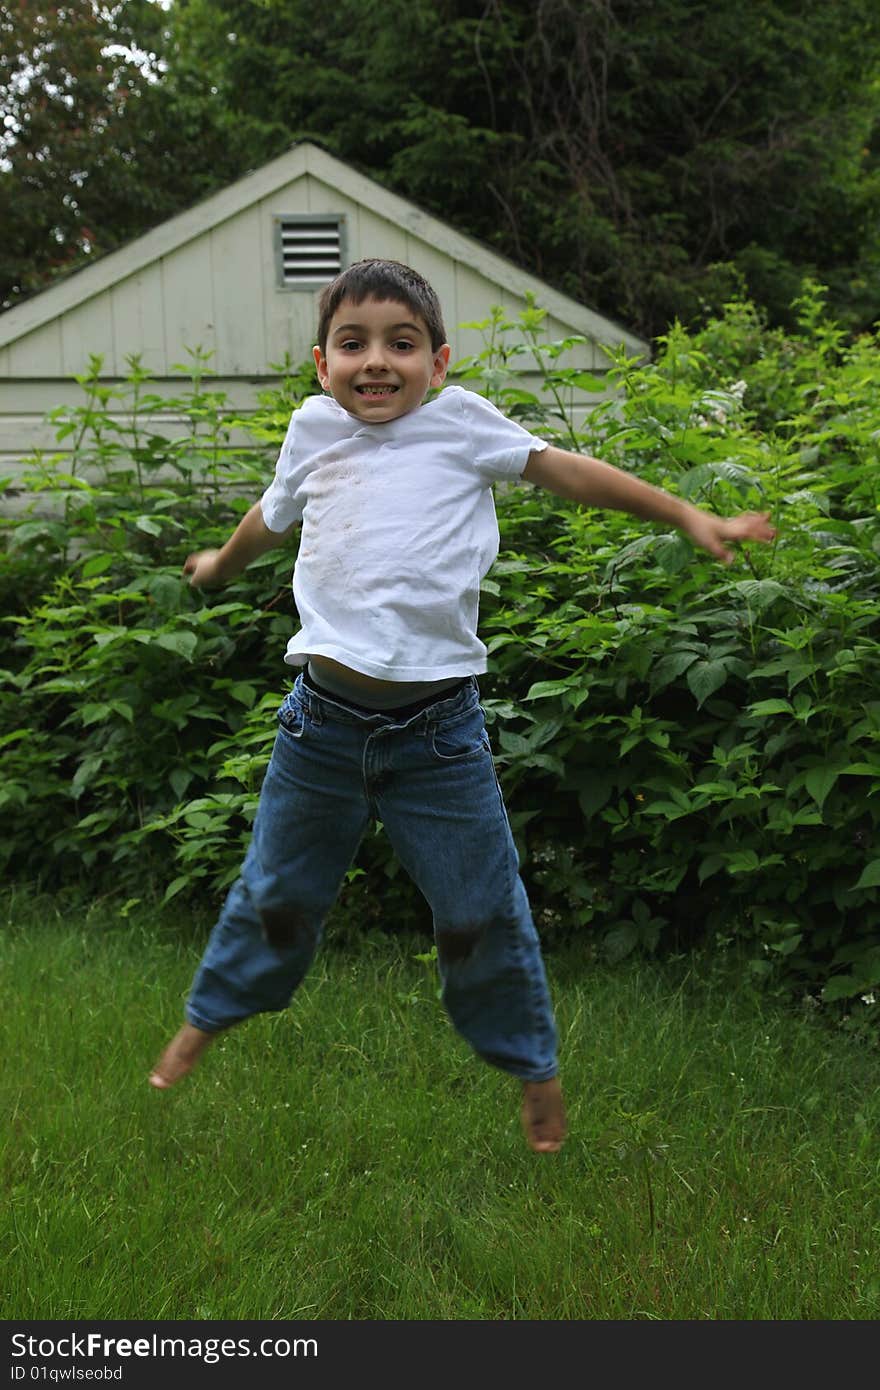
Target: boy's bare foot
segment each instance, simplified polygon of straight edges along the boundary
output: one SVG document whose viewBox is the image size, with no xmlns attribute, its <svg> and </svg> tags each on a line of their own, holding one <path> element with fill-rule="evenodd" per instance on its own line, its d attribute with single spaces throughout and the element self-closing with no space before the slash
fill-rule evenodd
<svg viewBox="0 0 880 1390">
<path fill-rule="evenodd" d="M 194 1067 L 201 1055 L 216 1037 L 216 1033 L 204 1031 L 186 1022 L 175 1036 L 165 1050 L 149 1076 L 149 1083 L 160 1090 L 170 1088 Z"/>
<path fill-rule="evenodd" d="M 558 1077 L 542 1082 L 524 1082 L 521 1116 L 523 1128 L 529 1145 L 535 1152 L 556 1152 L 561 1149 L 566 1132 L 566 1123 L 564 1106 L 560 1083 Z"/>
</svg>

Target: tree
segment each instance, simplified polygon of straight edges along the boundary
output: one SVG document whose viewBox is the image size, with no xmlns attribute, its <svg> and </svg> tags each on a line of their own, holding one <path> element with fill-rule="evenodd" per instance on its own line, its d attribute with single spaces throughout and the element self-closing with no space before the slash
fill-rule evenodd
<svg viewBox="0 0 880 1390">
<path fill-rule="evenodd" d="M 3 121 L 0 143 L 0 302 L 6 307 L 68 269 L 84 263 L 175 212 L 237 171 L 234 144 L 200 85 L 196 101 L 185 81 L 170 91 L 163 54 L 168 41 L 165 12 L 149 0 L 66 0 L 59 4 L 35 4 L 30 0 L 8 0 L 0 5 L 0 87 Z"/>
<path fill-rule="evenodd" d="M 506 23 L 513 9 L 531 13 L 515 51 L 515 85 L 523 92 L 528 119 L 523 131 L 529 164 L 557 171 L 545 185 L 555 204 L 550 218 L 524 217 L 532 243 L 543 240 L 544 253 L 571 292 L 581 291 L 651 331 L 674 316 L 692 317 L 704 298 L 716 303 L 730 285 L 730 270 L 743 274 L 750 292 L 781 317 L 806 273 L 829 279 L 839 308 L 855 321 L 871 321 L 880 311 L 880 186 L 870 148 L 880 109 L 876 79 L 880 54 L 880 10 L 865 0 L 845 0 L 834 7 L 807 6 L 787 0 L 743 0 L 735 7 L 681 0 L 646 5 L 639 0 L 537 0 L 531 7 L 491 0 L 486 10 L 496 27 Z"/>
<path fill-rule="evenodd" d="M 880 310 L 880 178 L 871 145 L 877 131 L 880 15 L 874 0 L 842 0 L 834 6 L 805 6 L 798 0 L 744 0 L 735 8 L 688 0 L 392 0 L 378 8 L 347 0 L 316 8 L 305 0 L 176 0 L 177 59 L 210 72 L 224 100 L 259 125 L 273 150 L 306 134 L 580 298 L 648 333 L 723 302 L 738 281 L 781 318 L 806 273 L 829 281 L 835 308 L 854 323 L 871 321 Z"/>
<path fill-rule="evenodd" d="M 42 11 L 75 15 L 43 50 L 26 43 L 25 5 L 0 4 L 0 13 L 17 15 L 19 52 L 40 52 L 58 96 L 14 115 L 10 170 L 0 176 L 0 213 L 26 194 L 27 228 L 46 228 L 33 255 L 26 228 L 0 255 L 6 281 L 40 283 L 48 246 L 56 259 L 83 255 L 85 243 L 104 250 L 269 158 L 298 138 L 311 138 L 580 299 L 648 334 L 661 332 L 674 316 L 690 321 L 724 301 L 739 282 L 779 320 L 807 274 L 830 284 L 832 309 L 852 325 L 870 324 L 880 313 L 880 170 L 875 152 L 880 104 L 880 13 L 874 0 L 840 0 L 833 6 L 804 6 L 800 0 L 743 0 L 734 8 L 697 0 L 390 0 L 375 8 L 356 0 L 176 0 L 166 16 L 149 0 L 71 0 Z M 129 49 L 96 48 L 98 34 L 124 37 Z M 64 138 L 39 162 L 56 120 Z M 130 56 L 132 44 L 152 55 L 146 67 Z M 101 82 L 84 75 L 95 68 L 100 51 Z"/>
</svg>

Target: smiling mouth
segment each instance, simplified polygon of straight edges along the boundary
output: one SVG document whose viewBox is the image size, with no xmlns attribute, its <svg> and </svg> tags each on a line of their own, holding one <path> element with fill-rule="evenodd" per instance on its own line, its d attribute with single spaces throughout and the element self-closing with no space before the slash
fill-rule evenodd
<svg viewBox="0 0 880 1390">
<path fill-rule="evenodd" d="M 397 386 L 390 384 L 384 384 L 382 385 L 360 385 L 355 388 L 359 395 L 375 398 L 381 398 L 392 395 L 398 390 Z"/>
</svg>

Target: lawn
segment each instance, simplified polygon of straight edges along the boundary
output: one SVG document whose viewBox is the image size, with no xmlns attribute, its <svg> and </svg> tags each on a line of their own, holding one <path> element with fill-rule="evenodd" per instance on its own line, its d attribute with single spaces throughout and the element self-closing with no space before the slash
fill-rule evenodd
<svg viewBox="0 0 880 1390">
<path fill-rule="evenodd" d="M 570 1139 L 558 1156 L 535 1156 L 519 1130 L 517 1083 L 477 1062 L 445 1021 L 423 943 L 373 934 L 326 947 L 290 1011 L 253 1020 L 215 1045 L 196 1072 L 171 1093 L 156 1093 L 145 1082 L 150 1064 L 175 1027 L 207 926 L 181 924 L 143 904 L 32 899 L 20 888 L 3 898 L 0 961 L 3 979 L 0 1168 L 2 1180 L 0 1316 L 6 1319 L 823 1319 L 874 1319 L 880 1316 L 880 1056 L 814 1015 L 742 986 L 731 962 L 693 958 L 598 967 L 573 947 L 549 955 L 569 1107 Z"/>
</svg>

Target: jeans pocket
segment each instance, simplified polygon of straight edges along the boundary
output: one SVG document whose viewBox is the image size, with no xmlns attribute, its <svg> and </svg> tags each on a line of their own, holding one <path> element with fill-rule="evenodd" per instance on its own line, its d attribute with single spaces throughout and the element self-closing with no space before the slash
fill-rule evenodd
<svg viewBox="0 0 880 1390">
<path fill-rule="evenodd" d="M 295 692 L 291 692 L 284 700 L 277 713 L 277 717 L 280 728 L 291 737 L 298 739 L 302 737 L 305 724 L 305 713 L 301 702 Z"/>
<path fill-rule="evenodd" d="M 437 759 L 443 762 L 456 762 L 483 756 L 491 753 L 482 710 L 478 707 L 467 714 L 433 725 L 431 739 L 431 751 Z"/>
</svg>

